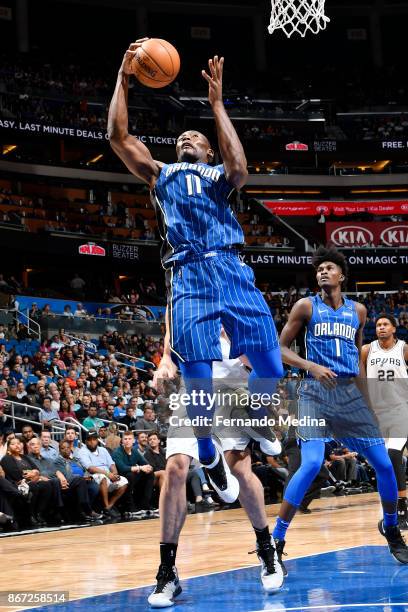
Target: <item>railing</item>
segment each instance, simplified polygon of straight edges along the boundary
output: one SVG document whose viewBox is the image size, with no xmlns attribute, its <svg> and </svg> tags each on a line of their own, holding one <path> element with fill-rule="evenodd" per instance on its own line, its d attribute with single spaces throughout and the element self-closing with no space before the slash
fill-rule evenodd
<svg viewBox="0 0 408 612">
<path fill-rule="evenodd" d="M 151 365 L 154 369 L 156 369 L 156 365 L 152 362 L 140 357 L 130 355 L 117 351 L 119 352 L 115 352 L 115 359 L 117 354 L 131 361 L 139 362 L 140 361 L 147 364 Z M 145 372 L 144 368 L 141 368 L 135 365 L 130 364 L 130 365 L 140 371 Z M 117 360 L 119 364 L 124 366 L 129 367 L 129 364 L 125 362 Z"/>
<path fill-rule="evenodd" d="M 70 335 L 64 332 L 64 335 L 69 339 L 73 341 L 78 344 L 83 344 L 85 347 L 85 351 L 93 354 L 97 352 L 97 348 L 96 344 L 90 341 L 80 338 L 76 336 Z"/>
<path fill-rule="evenodd" d="M 24 311 L 20 311 L 15 309 L 9 309 L 1 308 L 0 312 L 10 316 L 15 320 L 17 320 L 27 327 L 28 333 L 32 332 L 40 341 L 41 337 L 41 328 L 39 324 L 28 315 L 29 310 L 27 308 L 27 315 Z"/>
<path fill-rule="evenodd" d="M 30 318 L 29 314 L 29 310 L 27 308 L 27 314 L 23 311 L 18 311 L 18 315 L 19 317 L 23 317 L 24 320 L 25 318 L 26 323 L 22 323 L 26 325 L 28 332 L 29 333 L 30 333 L 30 329 L 34 334 L 36 334 L 39 340 L 41 340 L 41 328 L 38 322 L 31 318 Z"/>
<path fill-rule="evenodd" d="M 3 400 L 5 407 L 9 408 L 9 412 L 5 413 L 5 416 L 11 420 L 13 428 L 15 430 L 16 421 L 26 423 L 36 427 L 41 426 L 40 414 L 42 409 L 38 407 L 12 400 Z M 65 428 L 60 425 L 61 421 L 55 419 L 50 422 L 51 434 L 56 434 L 58 435 L 65 432 Z M 32 412 L 37 412 L 39 417 L 37 421 L 32 418 Z M 19 407 L 20 412 L 23 409 L 24 413 L 21 412 L 16 416 L 16 406 Z"/>
</svg>

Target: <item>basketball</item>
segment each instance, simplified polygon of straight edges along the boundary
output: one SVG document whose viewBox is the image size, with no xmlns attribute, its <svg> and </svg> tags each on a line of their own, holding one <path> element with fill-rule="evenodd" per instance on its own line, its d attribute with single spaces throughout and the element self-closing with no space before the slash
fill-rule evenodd
<svg viewBox="0 0 408 612">
<path fill-rule="evenodd" d="M 180 67 L 180 59 L 179 54 L 175 47 L 165 40 L 153 38 L 144 42 L 137 52 L 132 62 L 132 70 L 137 79 L 143 84 L 151 88 L 161 88 L 170 84 L 177 77 Z"/>
</svg>

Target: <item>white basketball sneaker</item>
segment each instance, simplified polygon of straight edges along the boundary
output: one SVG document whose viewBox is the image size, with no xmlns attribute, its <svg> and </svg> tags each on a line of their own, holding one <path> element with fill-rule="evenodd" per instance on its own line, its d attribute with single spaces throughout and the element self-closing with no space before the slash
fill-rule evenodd
<svg viewBox="0 0 408 612">
<path fill-rule="evenodd" d="M 174 598 L 179 595 L 182 591 L 179 581 L 177 570 L 175 566 L 171 568 L 167 567 L 164 565 L 160 565 L 156 578 L 157 584 L 154 590 L 148 598 L 148 602 L 152 608 L 164 608 L 174 606 Z"/>
<path fill-rule="evenodd" d="M 241 419 L 245 422 L 252 421 L 252 425 L 243 425 L 241 428 L 249 437 L 257 442 L 259 442 L 261 451 L 266 455 L 271 456 L 279 455 L 282 451 L 281 442 L 277 439 L 276 435 L 269 425 L 261 425 L 257 423 L 258 418 L 253 414 L 250 416 L 244 407 L 235 407 L 231 412 L 231 417 L 234 419 Z"/>
<path fill-rule="evenodd" d="M 216 456 L 214 460 L 211 464 L 203 464 L 207 472 L 210 483 L 220 498 L 226 503 L 232 503 L 236 501 L 239 494 L 239 483 L 236 477 L 232 474 L 226 461 L 222 450 L 217 441 L 213 440 L 216 448 Z"/>
<path fill-rule="evenodd" d="M 257 545 L 256 550 L 257 555 L 261 563 L 261 580 L 264 590 L 268 593 L 273 593 L 279 591 L 283 585 L 284 579 L 283 571 L 279 561 L 277 552 L 273 544 L 273 540 L 271 537 L 271 542 L 262 546 Z"/>
</svg>

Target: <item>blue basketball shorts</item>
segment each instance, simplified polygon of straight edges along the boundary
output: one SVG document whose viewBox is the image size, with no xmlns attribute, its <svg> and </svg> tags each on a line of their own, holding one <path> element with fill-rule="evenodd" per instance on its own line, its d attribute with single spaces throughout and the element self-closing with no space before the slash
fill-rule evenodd
<svg viewBox="0 0 408 612">
<path fill-rule="evenodd" d="M 306 379 L 302 381 L 299 389 L 298 417 L 297 436 L 304 441 L 314 439 L 326 440 L 335 439 L 354 451 L 361 452 L 368 447 L 384 443 L 375 415 L 368 406 L 353 378 L 337 378 L 334 389 L 327 389 L 319 382 L 313 379 Z"/>
<path fill-rule="evenodd" d="M 220 341 L 221 324 L 231 340 L 230 358 L 236 358 L 248 351 L 262 352 L 276 348 L 279 342 L 273 318 L 261 292 L 255 286 L 253 269 L 240 260 L 237 252 L 213 251 L 196 255 L 181 263 L 176 263 L 166 271 L 171 350 L 183 361 L 222 360 Z"/>
</svg>

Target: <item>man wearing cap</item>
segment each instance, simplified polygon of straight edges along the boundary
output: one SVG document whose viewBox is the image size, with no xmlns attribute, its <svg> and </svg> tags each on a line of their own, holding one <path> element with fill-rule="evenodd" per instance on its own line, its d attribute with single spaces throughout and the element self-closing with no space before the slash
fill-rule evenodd
<svg viewBox="0 0 408 612">
<path fill-rule="evenodd" d="M 81 464 L 92 477 L 99 487 L 99 491 L 103 505 L 103 513 L 110 518 L 116 518 L 120 517 L 120 513 L 114 508 L 115 504 L 127 489 L 128 481 L 125 477 L 119 475 L 116 466 L 109 453 L 105 448 L 98 446 L 98 432 L 95 430 L 90 430 L 86 436 L 85 446 L 80 449 L 78 453 L 78 458 Z"/>
</svg>

